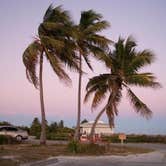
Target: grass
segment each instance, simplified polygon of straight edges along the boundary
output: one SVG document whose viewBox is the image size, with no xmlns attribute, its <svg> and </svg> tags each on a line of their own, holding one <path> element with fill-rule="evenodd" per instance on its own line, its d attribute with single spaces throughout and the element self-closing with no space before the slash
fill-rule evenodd
<svg viewBox="0 0 166 166">
<path fill-rule="evenodd" d="M 46 146 L 34 145 L 22 144 L 18 144 L 16 145 L 6 145 L 0 146 L 0 160 L 1 166 L 6 166 L 13 164 L 13 166 L 22 164 L 23 163 L 31 162 L 39 160 L 41 160 L 54 156 L 63 155 L 61 154 L 66 154 L 66 146 L 62 145 L 50 145 Z M 15 156 L 11 163 L 11 159 L 3 159 L 4 156 Z M 8 162 L 10 163 L 7 163 Z M 2 164 L 3 162 L 3 165 Z"/>
<path fill-rule="evenodd" d="M 107 147 L 106 152 L 105 154 L 112 155 L 120 155 L 127 156 L 125 155 L 135 154 L 148 153 L 153 151 L 155 150 L 150 149 L 135 147 L 130 147 L 123 145 L 122 146 L 118 145 L 109 145 L 109 144 L 105 147 Z"/>
<path fill-rule="evenodd" d="M 166 144 L 166 136 L 164 135 L 140 135 L 134 134 L 125 135 L 127 136 L 127 139 L 124 141 L 127 143 L 162 143 Z M 112 143 L 120 143 L 119 136 L 119 134 L 114 134 L 110 136 L 103 136 L 102 139 L 103 141 L 107 141 L 108 143 L 108 141 Z"/>
<path fill-rule="evenodd" d="M 1 145 L 0 148 L 0 165 L 3 166 L 17 166 L 21 164 L 40 160 L 46 159 L 50 157 L 62 155 L 73 155 L 72 151 L 71 153 L 69 150 L 68 152 L 67 145 L 49 145 L 45 146 L 26 144 L 19 144 L 15 145 Z M 121 147 L 114 145 L 108 145 L 104 146 L 85 144 L 80 144 L 79 150 L 78 153 L 74 154 L 74 155 L 80 156 L 91 155 L 123 155 L 134 154 L 151 152 L 152 151 L 147 149 L 128 147 L 124 147 L 126 146 Z"/>
</svg>

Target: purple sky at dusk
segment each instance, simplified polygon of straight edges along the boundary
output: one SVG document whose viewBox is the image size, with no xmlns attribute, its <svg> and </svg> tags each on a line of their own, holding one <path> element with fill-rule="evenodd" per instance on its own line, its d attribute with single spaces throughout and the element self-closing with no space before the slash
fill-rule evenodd
<svg viewBox="0 0 166 166">
<path fill-rule="evenodd" d="M 156 54 L 156 61 L 152 65 L 147 67 L 144 71 L 154 72 L 163 88 L 158 90 L 139 88 L 132 88 L 135 93 L 150 107 L 153 112 L 153 118 L 147 121 L 137 115 L 133 110 L 126 98 L 125 92 L 124 95 L 123 100 L 119 107 L 119 116 L 116 120 L 116 126 L 115 131 L 120 132 L 166 134 L 166 92 L 165 88 L 166 82 L 165 70 L 166 56 L 166 23 L 165 19 L 166 13 L 166 0 L 90 0 L 34 0 L 0 0 L 0 74 L 1 78 L 0 85 L 0 121 L 8 121 L 17 125 L 30 125 L 34 117 L 40 117 L 40 113 L 39 92 L 27 80 L 25 74 L 25 68 L 22 62 L 22 55 L 24 50 L 37 34 L 37 29 L 42 20 L 44 14 L 49 5 L 52 3 L 56 6 L 59 5 L 63 5 L 63 8 L 70 11 L 75 22 L 78 23 L 80 16 L 80 12 L 85 10 L 92 9 L 102 14 L 106 20 L 111 23 L 111 28 L 103 32 L 104 35 L 116 42 L 119 36 L 125 37 L 132 35 L 136 40 L 138 44 L 138 49 L 150 49 Z M 62 83 L 58 79 L 45 59 L 44 66 L 44 86 L 46 113 L 47 119 L 49 122 L 56 121 L 63 119 L 66 125 L 74 126 L 76 121 L 77 101 L 77 89 L 78 77 L 77 73 L 72 72 L 68 72 L 72 79 L 73 83 L 71 87 L 67 87 Z M 104 66 L 96 61 L 92 60 L 95 72 L 88 70 L 86 64 L 84 69 L 88 74 L 83 76 L 82 99 L 84 96 L 84 91 L 88 79 L 97 74 L 106 72 Z M 86 118 L 89 120 L 93 120 L 99 110 L 99 109 L 92 113 L 90 109 L 90 101 L 89 104 L 82 104 L 82 119 Z M 107 121 L 106 116 L 103 116 L 102 120 Z"/>
</svg>

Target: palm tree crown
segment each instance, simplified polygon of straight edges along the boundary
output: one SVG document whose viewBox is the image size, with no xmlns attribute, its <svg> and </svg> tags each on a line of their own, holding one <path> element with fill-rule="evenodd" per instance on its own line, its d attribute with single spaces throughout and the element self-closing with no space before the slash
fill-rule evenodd
<svg viewBox="0 0 166 166">
<path fill-rule="evenodd" d="M 161 86 L 156 80 L 155 76 L 151 73 L 147 72 L 140 72 L 140 70 L 147 65 L 151 64 L 154 60 L 154 55 L 151 51 L 147 50 L 140 51 L 136 51 L 136 42 L 129 36 L 126 41 L 123 39 L 119 38 L 118 42 L 114 44 L 114 50 L 108 54 L 107 58 L 105 59 L 105 63 L 108 68 L 112 72 L 104 74 L 101 74 L 90 79 L 88 83 L 86 88 L 87 92 L 85 98 L 85 103 L 91 95 L 94 95 L 92 103 L 92 108 L 96 108 L 108 95 L 107 103 L 104 107 L 100 113 L 100 117 L 106 111 L 110 126 L 114 128 L 114 119 L 117 114 L 118 116 L 118 112 L 117 105 L 119 104 L 122 97 L 122 89 L 125 88 L 130 101 L 133 106 L 135 111 L 141 115 L 147 118 L 151 116 L 152 112 L 134 93 L 129 86 L 134 85 L 141 87 L 147 87 L 156 88 Z"/>
<path fill-rule="evenodd" d="M 76 40 L 78 52 L 80 52 L 82 56 L 86 62 L 88 66 L 92 69 L 92 67 L 89 62 L 88 57 L 90 54 L 97 58 L 101 60 L 105 54 L 106 49 L 108 52 L 109 44 L 112 42 L 109 39 L 99 34 L 99 33 L 110 26 L 108 22 L 104 20 L 103 19 L 102 15 L 92 10 L 87 10 L 89 11 L 83 11 L 81 14 L 80 22 L 79 23 L 76 27 Z"/>
<path fill-rule="evenodd" d="M 61 80 L 67 81 L 71 81 L 69 77 L 63 69 L 64 68 L 63 64 L 67 64 L 69 67 L 73 68 L 78 69 L 78 67 L 77 63 L 78 63 L 76 55 L 73 50 L 74 44 L 71 43 L 68 30 L 68 26 L 72 23 L 68 11 L 63 10 L 61 6 L 54 8 L 50 5 L 45 14 L 43 18 L 43 22 L 39 25 L 38 32 L 38 36 L 27 48 L 24 52 L 23 57 L 23 61 L 26 68 L 26 72 L 28 80 L 33 83 L 36 88 L 39 84 L 38 83 L 38 77 L 36 74 L 36 70 L 37 64 L 39 61 L 40 55 L 43 54 L 49 62 L 54 71 Z M 67 43 L 71 47 L 65 47 Z"/>
</svg>

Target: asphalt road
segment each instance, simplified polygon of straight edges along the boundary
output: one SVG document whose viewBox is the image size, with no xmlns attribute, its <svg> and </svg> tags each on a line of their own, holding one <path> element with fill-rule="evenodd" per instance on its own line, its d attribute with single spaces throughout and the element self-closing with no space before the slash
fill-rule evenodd
<svg viewBox="0 0 166 166">
<path fill-rule="evenodd" d="M 70 157 L 62 156 L 54 158 L 53 158 L 40 162 L 27 165 L 25 166 L 166 166 L 166 145 L 164 144 L 148 144 L 144 143 L 146 144 L 127 144 L 127 146 L 138 146 L 140 147 L 154 149 L 155 151 L 150 153 L 144 154 L 135 155 L 121 156 L 99 156 L 93 157 L 89 156 L 85 157 Z"/>
</svg>

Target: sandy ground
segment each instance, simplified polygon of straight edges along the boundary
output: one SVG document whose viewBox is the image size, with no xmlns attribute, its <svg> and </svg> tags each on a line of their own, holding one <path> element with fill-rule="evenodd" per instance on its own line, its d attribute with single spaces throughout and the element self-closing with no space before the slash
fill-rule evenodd
<svg viewBox="0 0 166 166">
<path fill-rule="evenodd" d="M 166 145 L 164 144 L 128 144 L 128 146 L 137 146 L 146 148 L 147 147 L 153 149 L 155 149 L 155 151 L 150 153 L 144 154 L 135 155 L 121 156 L 98 156 L 94 157 L 90 156 L 84 157 L 72 157 L 60 156 L 55 158 L 51 158 L 42 162 L 32 163 L 34 164 L 27 164 L 23 166 L 166 166 Z"/>
</svg>

